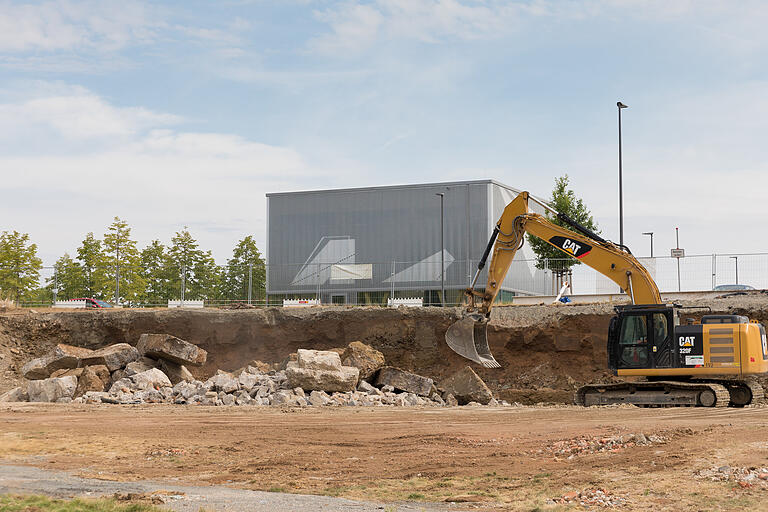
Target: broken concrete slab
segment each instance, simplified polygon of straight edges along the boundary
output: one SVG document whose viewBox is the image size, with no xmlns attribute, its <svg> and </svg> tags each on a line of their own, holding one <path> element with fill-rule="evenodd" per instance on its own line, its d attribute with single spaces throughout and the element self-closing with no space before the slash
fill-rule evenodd
<svg viewBox="0 0 768 512">
<path fill-rule="evenodd" d="M 60 370 L 75 369 L 82 365 L 83 358 L 90 356 L 93 352 L 92 350 L 65 344 L 58 344 L 52 352 L 40 358 L 34 359 L 25 364 L 22 369 L 22 375 L 29 380 L 35 380 L 48 378 L 53 376 L 52 374 Z"/>
<path fill-rule="evenodd" d="M 384 355 L 374 348 L 359 341 L 355 341 L 350 343 L 341 356 L 343 366 L 352 366 L 360 369 L 360 380 L 366 380 L 370 378 L 381 368 L 386 364 Z"/>
<path fill-rule="evenodd" d="M 425 377 L 390 366 L 387 366 L 380 369 L 376 377 L 376 386 L 383 386 L 388 385 L 398 390 L 424 396 L 428 396 L 432 388 L 433 380 L 429 378 Z"/>
<path fill-rule="evenodd" d="M 77 385 L 77 378 L 73 376 L 67 376 L 65 377 L 51 378 L 39 380 L 34 380 L 29 382 L 27 390 L 30 402 L 55 402 L 63 398 L 72 398 Z"/>
<path fill-rule="evenodd" d="M 79 378 L 83 371 L 83 368 L 76 368 L 72 369 L 64 369 L 56 370 L 49 376 L 53 378 L 67 376 L 71 375 Z"/>
<path fill-rule="evenodd" d="M 298 349 L 297 354 L 297 362 L 299 367 L 304 369 L 330 371 L 340 371 L 342 366 L 341 359 L 338 353 L 333 351 L 326 351 L 303 349 Z"/>
<path fill-rule="evenodd" d="M 231 374 L 224 372 L 215 375 L 208 379 L 207 384 L 210 384 L 211 388 L 216 391 L 222 391 L 226 393 L 230 393 L 239 389 L 239 381 Z"/>
<path fill-rule="evenodd" d="M 26 363 L 22 368 L 21 372 L 24 378 L 31 380 L 45 379 L 50 376 L 50 372 L 47 367 L 50 361 L 50 356 L 44 356 L 39 358 L 33 359 Z"/>
<path fill-rule="evenodd" d="M 82 359 L 83 366 L 94 365 L 105 365 L 111 372 L 123 368 L 129 363 L 135 361 L 139 358 L 139 353 L 136 348 L 126 343 L 118 343 L 93 351 L 91 355 Z"/>
<path fill-rule="evenodd" d="M 285 372 L 288 379 L 288 385 L 292 388 L 300 387 L 305 390 L 316 391 L 337 392 L 354 391 L 358 381 L 359 375 L 359 369 L 352 367 L 339 367 L 342 369 L 334 371 L 305 368 L 298 367 L 289 367 Z"/>
<path fill-rule="evenodd" d="M 457 372 L 446 380 L 440 383 L 445 392 L 453 395 L 461 406 L 471 402 L 477 402 L 486 405 L 493 399 L 492 393 L 484 382 L 474 371 L 471 367 L 467 366 Z"/>
<path fill-rule="evenodd" d="M 161 370 L 167 375 L 169 379 L 174 385 L 183 381 L 190 382 L 195 380 L 193 376 L 185 366 L 166 360 L 161 360 Z"/>
<path fill-rule="evenodd" d="M 156 358 L 167 360 L 182 365 L 190 365 L 199 366 L 205 364 L 207 357 L 207 352 L 201 348 L 193 344 L 171 335 L 165 334 L 142 334 L 137 344 L 137 348 L 141 354 Z"/>
</svg>

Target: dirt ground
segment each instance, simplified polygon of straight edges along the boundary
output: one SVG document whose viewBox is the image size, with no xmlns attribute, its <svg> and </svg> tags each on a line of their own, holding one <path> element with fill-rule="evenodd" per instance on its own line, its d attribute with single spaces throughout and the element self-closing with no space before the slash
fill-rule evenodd
<svg viewBox="0 0 768 512">
<path fill-rule="evenodd" d="M 409 500 L 458 503 L 457 507 L 485 510 L 584 510 L 577 497 L 569 505 L 552 502 L 577 491 L 587 494 L 600 488 L 616 510 L 767 510 L 768 482 L 758 478 L 749 483 L 714 481 L 706 471 L 727 466 L 731 472 L 768 467 L 768 408 L 725 409 L 669 409 L 548 407 L 420 409 L 342 408 L 328 409 L 220 408 L 152 406 L 105 406 L 61 404 L 5 404 L 0 407 L 0 462 L 74 471 L 80 476 L 122 480 L 158 479 L 187 484 L 224 484 L 240 488 L 318 494 L 387 502 Z M 617 436 L 642 433 L 655 442 L 612 444 Z"/>
</svg>

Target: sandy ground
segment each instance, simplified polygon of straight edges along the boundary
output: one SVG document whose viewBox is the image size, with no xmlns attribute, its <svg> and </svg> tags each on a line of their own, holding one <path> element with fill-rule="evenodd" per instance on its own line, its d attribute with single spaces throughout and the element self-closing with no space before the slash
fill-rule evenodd
<svg viewBox="0 0 768 512">
<path fill-rule="evenodd" d="M 744 486 L 700 476 L 696 472 L 714 467 L 759 468 L 768 466 L 768 408 L 724 409 L 665 409 L 556 407 L 417 409 L 345 408 L 329 409 L 220 408 L 152 406 L 112 406 L 37 404 L 0 405 L 0 462 L 73 472 L 77 476 L 112 481 L 162 480 L 184 485 L 223 484 L 235 488 L 324 495 L 379 502 L 459 502 L 455 507 L 485 510 L 583 510 L 579 504 L 554 505 L 551 499 L 600 488 L 615 502 L 615 508 L 629 510 L 767 510 L 768 487 L 761 479 Z M 609 448 L 604 442 L 619 435 L 641 433 L 658 437 L 655 443 L 642 446 L 630 443 Z M 580 440 L 585 449 L 575 449 Z"/>
</svg>

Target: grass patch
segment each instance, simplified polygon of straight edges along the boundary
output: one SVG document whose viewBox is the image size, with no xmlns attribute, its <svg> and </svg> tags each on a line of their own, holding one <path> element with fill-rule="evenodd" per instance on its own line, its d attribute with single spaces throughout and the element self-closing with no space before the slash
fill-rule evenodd
<svg viewBox="0 0 768 512">
<path fill-rule="evenodd" d="M 273 486 L 269 488 L 268 487 L 267 492 L 272 492 L 283 493 L 287 492 L 286 488 L 278 486 Z"/>
<path fill-rule="evenodd" d="M 418 500 L 426 498 L 424 494 L 416 493 L 412 493 L 408 495 L 407 498 L 411 500 Z"/>
<path fill-rule="evenodd" d="M 134 504 L 122 504 L 112 499 L 87 500 L 83 499 L 65 500 L 52 499 L 42 496 L 23 496 L 6 494 L 0 496 L 0 511 L 5 512 L 160 512 L 161 509 L 148 505 Z"/>
</svg>

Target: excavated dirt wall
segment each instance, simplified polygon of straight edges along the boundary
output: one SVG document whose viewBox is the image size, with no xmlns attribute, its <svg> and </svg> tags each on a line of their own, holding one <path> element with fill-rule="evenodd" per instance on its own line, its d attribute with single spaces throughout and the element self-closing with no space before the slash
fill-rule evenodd
<svg viewBox="0 0 768 512">
<path fill-rule="evenodd" d="M 168 333 L 202 346 L 210 354 L 206 366 L 191 370 L 198 377 L 207 377 L 217 369 L 234 370 L 255 359 L 267 362 L 280 362 L 299 348 L 332 349 L 358 340 L 380 349 L 390 364 L 431 377 L 438 383 L 469 362 L 452 352 L 444 343 L 444 333 L 459 314 L 459 309 L 421 308 L 406 309 L 321 307 L 317 308 L 273 308 L 250 310 L 196 310 L 32 311 L 14 310 L 0 314 L 0 392 L 13 387 L 20 379 L 19 370 L 28 359 L 46 354 L 57 342 L 92 348 L 119 342 L 135 344 L 142 333 Z M 528 403 L 542 401 L 570 401 L 574 388 L 581 384 L 611 378 L 606 367 L 605 342 L 608 324 L 613 312 L 611 304 L 591 305 L 498 307 L 494 309 L 488 335 L 492 351 L 502 366 L 500 370 L 471 365 L 500 398 Z M 756 294 L 706 302 L 714 311 L 744 314 L 768 324 L 768 295 Z M 689 310 L 681 316 L 699 317 L 703 310 Z"/>
</svg>

